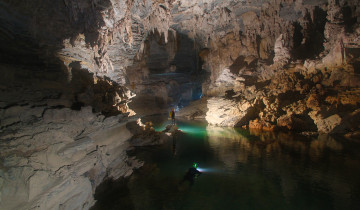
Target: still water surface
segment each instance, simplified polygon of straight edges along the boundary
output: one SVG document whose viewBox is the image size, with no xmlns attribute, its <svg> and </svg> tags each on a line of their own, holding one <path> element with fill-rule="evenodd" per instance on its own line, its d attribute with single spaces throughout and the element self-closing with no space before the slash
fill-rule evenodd
<svg viewBox="0 0 360 210">
<path fill-rule="evenodd" d="M 138 148 L 133 153 L 139 159 L 145 161 L 145 165 L 129 178 L 118 183 L 111 183 L 112 189 L 104 192 L 105 198 L 100 199 L 96 206 L 105 209 L 360 209 L 360 142 L 328 136 L 305 137 L 298 135 L 284 133 L 254 132 L 229 128 L 208 127 L 204 123 L 184 122 L 178 122 L 178 127 L 185 132 L 164 145 Z M 192 166 L 193 162 L 197 162 L 202 173 L 195 181 L 193 185 L 186 181 L 181 182 L 187 170 Z M 168 123 L 154 120 L 160 130 Z"/>
</svg>

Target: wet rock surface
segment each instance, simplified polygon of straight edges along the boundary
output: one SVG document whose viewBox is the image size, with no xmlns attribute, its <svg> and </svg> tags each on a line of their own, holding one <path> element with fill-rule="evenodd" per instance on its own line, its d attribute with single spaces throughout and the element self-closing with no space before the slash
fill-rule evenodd
<svg viewBox="0 0 360 210">
<path fill-rule="evenodd" d="M 136 122 L 132 122 L 127 124 L 127 127 L 133 135 L 133 136 L 129 141 L 132 146 L 140 146 L 157 145 L 162 144 L 166 142 L 170 139 L 169 135 L 166 134 L 166 131 L 160 132 L 154 130 L 152 122 L 146 122 L 144 125 L 139 118 Z"/>
<path fill-rule="evenodd" d="M 127 152 L 135 146 L 143 146 L 161 144 L 171 139 L 165 132 L 156 132 L 149 122 L 142 124 L 140 120 L 129 118 L 125 115 L 119 115 L 105 118 L 102 114 L 94 114 L 91 107 L 84 107 L 79 111 L 64 108 L 58 109 L 43 107 L 16 106 L 2 110 L 1 133 L 1 157 L 2 163 L 0 169 L 1 197 L 2 201 L 0 205 L 2 209 L 57 209 L 61 207 L 70 208 L 90 208 L 94 203 L 94 194 L 96 187 L 104 181 L 110 179 L 115 180 L 121 177 L 126 177 L 132 174 L 133 170 L 142 166 L 142 162 L 128 156 Z"/>
</svg>

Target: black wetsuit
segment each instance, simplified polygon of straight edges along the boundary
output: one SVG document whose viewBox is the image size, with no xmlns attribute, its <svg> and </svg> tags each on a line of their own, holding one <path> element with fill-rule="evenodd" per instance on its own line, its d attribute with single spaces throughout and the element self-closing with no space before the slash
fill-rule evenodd
<svg viewBox="0 0 360 210">
<path fill-rule="evenodd" d="M 194 178 L 201 174 L 201 172 L 196 169 L 197 168 L 192 167 L 190 168 L 189 168 L 182 181 L 180 182 L 183 183 L 185 181 L 189 181 L 191 186 L 192 185 L 194 184 Z"/>
</svg>

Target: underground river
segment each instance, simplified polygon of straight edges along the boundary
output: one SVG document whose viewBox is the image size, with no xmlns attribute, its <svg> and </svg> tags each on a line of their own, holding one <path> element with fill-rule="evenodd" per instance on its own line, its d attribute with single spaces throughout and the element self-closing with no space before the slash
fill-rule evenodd
<svg viewBox="0 0 360 210">
<path fill-rule="evenodd" d="M 323 135 L 311 137 L 286 133 L 257 132 L 230 128 L 208 127 L 205 123 L 184 121 L 177 121 L 178 126 L 184 133 L 177 136 L 166 144 L 158 146 L 140 147 L 128 152 L 145 162 L 144 166 L 126 179 L 105 182 L 98 188 L 95 197 L 98 201 L 92 209 L 357 209 L 360 205 L 360 142 L 341 138 Z M 194 162 L 198 163 L 198 168 L 202 173 L 191 184 L 188 180 L 182 181 L 185 174 Z M 156 129 L 161 130 L 169 121 L 159 118 L 153 119 Z"/>
</svg>

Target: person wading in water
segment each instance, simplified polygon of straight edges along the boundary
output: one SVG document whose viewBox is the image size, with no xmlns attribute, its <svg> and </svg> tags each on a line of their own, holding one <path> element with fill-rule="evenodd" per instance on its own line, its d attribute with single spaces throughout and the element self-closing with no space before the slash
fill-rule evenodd
<svg viewBox="0 0 360 210">
<path fill-rule="evenodd" d="M 173 107 L 171 113 L 170 111 L 170 116 L 172 120 L 172 124 L 175 125 L 175 110 Z"/>
</svg>

